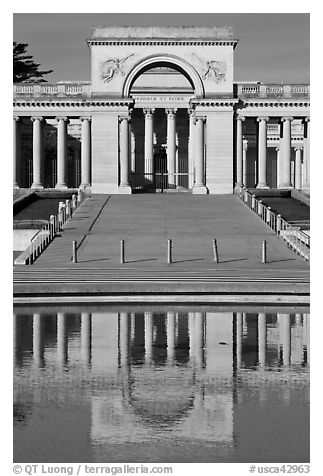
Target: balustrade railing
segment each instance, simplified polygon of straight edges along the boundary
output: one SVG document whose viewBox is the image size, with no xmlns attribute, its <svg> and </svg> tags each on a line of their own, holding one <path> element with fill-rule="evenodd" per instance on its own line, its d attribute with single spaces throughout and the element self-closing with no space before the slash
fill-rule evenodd
<svg viewBox="0 0 323 476">
<path fill-rule="evenodd" d="M 270 98 L 271 97 L 283 97 L 290 98 L 288 97 L 310 96 L 310 86 L 307 84 L 265 84 L 259 83 L 257 84 L 238 84 L 238 97 L 242 96 Z"/>
<path fill-rule="evenodd" d="M 14 98 L 27 95 L 28 97 L 32 96 L 33 97 L 52 96 L 56 97 L 75 96 L 84 96 L 89 97 L 91 94 L 91 85 L 88 81 L 83 83 L 58 83 L 52 84 L 48 83 L 44 84 L 23 83 L 19 84 L 13 84 L 13 90 Z"/>
<path fill-rule="evenodd" d="M 27 259 L 27 264 L 33 264 L 45 249 L 63 228 L 63 226 L 72 216 L 77 208 L 83 200 L 84 196 L 81 190 L 79 190 L 78 195 L 73 194 L 71 200 L 67 200 L 59 203 L 58 215 L 51 215 L 49 220 L 31 239 L 29 247 L 29 256 Z"/>
<path fill-rule="evenodd" d="M 271 207 L 264 205 L 261 200 L 256 199 L 255 195 L 251 194 L 245 187 L 239 187 L 238 193 L 241 200 L 264 221 L 264 223 L 268 226 L 281 238 L 286 242 L 287 246 L 293 250 L 297 254 L 304 259 L 308 261 L 310 260 L 310 244 L 309 237 L 298 228 L 290 224 L 278 214 L 272 211 Z"/>
</svg>

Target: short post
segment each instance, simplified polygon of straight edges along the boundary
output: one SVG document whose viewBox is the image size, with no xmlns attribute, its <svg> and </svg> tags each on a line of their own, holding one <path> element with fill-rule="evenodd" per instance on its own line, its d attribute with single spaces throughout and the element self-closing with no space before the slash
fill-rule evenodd
<svg viewBox="0 0 323 476">
<path fill-rule="evenodd" d="M 266 216 L 266 220 L 267 224 L 271 225 L 271 207 L 267 207 Z"/>
<path fill-rule="evenodd" d="M 168 249 L 167 260 L 168 264 L 172 263 L 172 240 L 170 239 L 168 239 Z"/>
<path fill-rule="evenodd" d="M 276 220 L 276 230 L 277 234 L 280 234 L 281 228 L 281 216 L 282 215 L 278 214 Z"/>
<path fill-rule="evenodd" d="M 77 202 L 80 203 L 82 199 L 82 192 L 79 188 L 77 198 Z"/>
<path fill-rule="evenodd" d="M 262 213 L 263 206 L 262 204 L 262 200 L 259 200 L 258 211 L 258 213 L 261 217 Z"/>
<path fill-rule="evenodd" d="M 217 244 L 217 240 L 215 239 L 212 240 L 213 244 L 213 248 L 214 262 L 217 263 L 219 262 L 219 258 Z"/>
<path fill-rule="evenodd" d="M 70 214 L 70 200 L 66 199 L 65 203 L 66 215 L 66 219 L 69 218 Z"/>
<path fill-rule="evenodd" d="M 262 260 L 261 262 L 263 263 L 267 263 L 267 244 L 266 240 L 263 240 L 262 243 Z"/>
<path fill-rule="evenodd" d="M 72 207 L 74 211 L 77 206 L 77 201 L 76 196 L 74 193 L 72 196 Z"/>
<path fill-rule="evenodd" d="M 72 243 L 72 259 L 73 263 L 77 263 L 77 241 L 73 240 Z"/>
<path fill-rule="evenodd" d="M 253 193 L 251 201 L 251 207 L 253 211 L 255 208 L 255 196 Z"/>
<path fill-rule="evenodd" d="M 58 231 L 61 231 L 63 222 L 63 208 L 64 204 L 63 202 L 59 202 L 58 213 Z"/>
<path fill-rule="evenodd" d="M 120 243 L 120 263 L 123 264 L 124 264 L 125 260 L 125 244 L 124 240 L 121 240 Z"/>
</svg>

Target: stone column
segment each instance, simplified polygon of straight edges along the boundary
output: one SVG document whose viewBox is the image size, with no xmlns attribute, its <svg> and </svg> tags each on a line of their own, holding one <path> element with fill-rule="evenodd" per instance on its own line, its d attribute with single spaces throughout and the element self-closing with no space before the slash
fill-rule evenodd
<svg viewBox="0 0 323 476">
<path fill-rule="evenodd" d="M 304 121 L 304 125 L 306 130 L 306 137 L 304 137 L 304 159 L 305 171 L 304 176 L 305 179 L 303 183 L 303 188 L 310 188 L 310 117 L 306 117 Z"/>
<path fill-rule="evenodd" d="M 144 109 L 143 111 L 145 115 L 145 139 L 144 148 L 145 166 L 144 171 L 145 169 L 145 175 L 148 174 L 153 174 L 153 117 L 154 109 Z M 146 178 L 152 181 L 152 175 L 147 175 Z"/>
<path fill-rule="evenodd" d="M 240 313 L 236 313 L 236 343 L 237 341 L 236 348 L 236 355 L 237 369 L 241 369 L 242 357 L 242 350 L 243 330 L 243 320 L 242 313 L 238 312 Z"/>
<path fill-rule="evenodd" d="M 259 124 L 258 131 L 258 179 L 257 188 L 269 188 L 267 184 L 267 177 L 266 173 L 267 161 L 267 123 L 268 117 L 258 117 L 257 120 Z"/>
<path fill-rule="evenodd" d="M 67 131 L 68 117 L 57 117 L 56 119 L 58 123 L 57 130 L 57 182 L 55 188 L 67 188 Z"/>
<path fill-rule="evenodd" d="M 135 155 L 136 151 L 136 146 L 135 135 L 133 131 L 131 129 L 130 134 L 130 141 L 131 147 L 130 145 L 131 153 L 130 151 L 131 159 L 131 164 L 130 171 L 133 173 L 135 173 L 136 169 L 135 165 L 136 159 Z"/>
<path fill-rule="evenodd" d="M 43 188 L 43 143 L 42 145 L 43 137 L 42 125 L 43 117 L 30 117 L 33 122 L 33 182 L 30 188 Z"/>
<path fill-rule="evenodd" d="M 264 367 L 266 363 L 266 347 L 267 335 L 266 318 L 266 314 L 260 313 L 262 314 L 258 314 L 258 360 L 259 366 Z"/>
<path fill-rule="evenodd" d="M 277 189 L 280 186 L 280 146 L 276 147 L 276 177 Z"/>
<path fill-rule="evenodd" d="M 242 173 L 242 177 L 243 175 L 242 181 L 244 186 L 247 186 L 247 155 L 248 145 L 247 141 L 244 141 L 243 146 L 243 153 L 242 164 L 243 162 L 242 168 L 243 172 Z"/>
<path fill-rule="evenodd" d="M 118 193 L 127 194 L 131 194 L 131 188 L 129 184 L 129 126 L 128 122 L 130 118 L 128 117 L 119 117 L 120 129 L 120 184 L 118 189 Z"/>
<path fill-rule="evenodd" d="M 144 331 L 145 352 L 145 361 L 146 365 L 150 365 L 152 360 L 152 356 L 153 336 L 153 321 L 152 323 L 153 318 L 152 314 L 149 312 L 145 312 L 144 315 L 145 333 Z"/>
<path fill-rule="evenodd" d="M 205 117 L 196 117 L 195 132 L 195 183 L 192 192 L 195 194 L 207 194 L 207 189 L 204 182 L 204 127 Z"/>
<path fill-rule="evenodd" d="M 237 127 L 236 134 L 237 132 L 236 155 L 236 186 L 242 186 L 243 182 L 243 122 L 246 118 L 238 116 L 236 121 Z"/>
<path fill-rule="evenodd" d="M 174 363 L 175 345 L 175 314 L 168 311 L 167 316 L 167 326 L 166 330 L 167 340 L 167 359 L 170 364 Z"/>
<path fill-rule="evenodd" d="M 292 188 L 291 179 L 291 123 L 293 119 L 292 117 L 282 117 L 283 127 L 283 137 L 281 141 L 280 156 L 280 188 Z"/>
<path fill-rule="evenodd" d="M 19 188 L 19 184 L 21 177 L 20 178 L 21 172 L 21 140 L 20 121 L 20 117 L 14 117 L 13 120 L 13 188 Z"/>
<path fill-rule="evenodd" d="M 81 187 L 85 188 L 89 186 L 91 182 L 90 174 L 91 162 L 91 117 L 81 117 L 82 128 L 81 149 Z"/>
<path fill-rule="evenodd" d="M 169 188 L 175 188 L 175 172 L 176 150 L 176 115 L 177 109 L 166 109 L 167 119 L 167 160 L 168 180 Z"/>
<path fill-rule="evenodd" d="M 92 341 L 92 317 L 90 313 L 83 312 L 81 315 L 81 354 L 83 362 L 89 367 L 91 363 Z"/>
<path fill-rule="evenodd" d="M 188 185 L 189 189 L 192 189 L 194 182 L 194 147 L 195 125 L 195 112 L 193 109 L 189 109 L 189 134 L 188 153 L 189 157 L 188 168 L 189 176 L 188 181 Z"/>
<path fill-rule="evenodd" d="M 302 167 L 301 158 L 302 150 L 301 146 L 297 146 L 295 149 L 295 189 L 301 189 L 302 187 Z"/>
</svg>

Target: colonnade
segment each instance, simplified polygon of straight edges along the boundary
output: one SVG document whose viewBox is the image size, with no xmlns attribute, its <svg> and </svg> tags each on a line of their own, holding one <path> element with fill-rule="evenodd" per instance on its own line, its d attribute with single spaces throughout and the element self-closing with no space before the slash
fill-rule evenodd
<svg viewBox="0 0 323 476">
<path fill-rule="evenodd" d="M 204 144 L 204 129 L 205 117 L 201 116 L 197 116 L 193 110 L 189 110 L 188 164 L 189 188 L 196 189 L 196 193 L 202 193 L 201 189 L 205 188 Z M 168 183 L 170 188 L 175 188 L 177 181 L 176 176 L 177 172 L 176 167 L 176 120 L 177 108 L 165 108 L 167 120 L 167 169 Z M 154 108 L 144 108 L 144 173 L 146 177 L 151 177 L 154 172 Z M 124 188 L 129 187 L 129 125 L 131 122 L 131 116 L 121 117 L 119 118 L 120 162 L 120 188 Z M 193 168 L 195 171 L 195 182 L 193 185 Z"/>
<path fill-rule="evenodd" d="M 45 118 L 41 116 L 32 116 L 33 130 L 32 140 L 33 144 L 33 178 L 31 188 L 39 189 L 44 187 L 44 151 L 43 128 L 45 122 Z M 68 116 L 60 116 L 55 118 L 57 122 L 57 181 L 55 188 L 63 189 L 67 188 L 67 167 L 68 151 L 67 147 L 68 133 L 67 127 L 69 122 Z M 91 117 L 79 117 L 82 123 L 81 144 L 81 187 L 89 186 L 91 182 Z M 21 127 L 20 129 L 21 118 L 17 116 L 13 118 L 13 187 L 19 187 L 21 171 Z"/>
<path fill-rule="evenodd" d="M 279 145 L 276 149 L 277 153 L 277 188 L 292 188 L 291 177 L 291 158 L 292 143 L 291 126 L 293 119 L 291 116 L 281 117 L 281 127 L 282 131 Z M 310 118 L 306 117 L 303 121 L 304 125 L 304 132 L 303 145 L 297 145 L 295 148 L 295 188 L 309 188 L 310 184 Z M 258 129 L 258 135 L 257 139 L 258 147 L 257 188 L 264 189 L 269 188 L 267 177 L 267 124 L 270 117 L 264 116 L 257 117 Z M 243 124 L 247 118 L 243 116 L 237 116 L 236 125 L 236 186 L 246 185 L 247 173 L 247 148 L 244 143 L 243 130 Z M 302 184 L 302 151 L 304 164 L 303 171 L 304 178 Z"/>
</svg>

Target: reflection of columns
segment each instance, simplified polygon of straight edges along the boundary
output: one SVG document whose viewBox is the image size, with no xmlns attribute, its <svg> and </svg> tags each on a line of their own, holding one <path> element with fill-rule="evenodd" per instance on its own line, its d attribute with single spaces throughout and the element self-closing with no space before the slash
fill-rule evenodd
<svg viewBox="0 0 323 476">
<path fill-rule="evenodd" d="M 176 149 L 176 115 L 177 109 L 166 109 L 167 119 L 167 163 L 168 177 L 168 181 L 170 188 L 175 188 L 175 171 Z"/>
<path fill-rule="evenodd" d="M 280 159 L 281 163 L 280 170 L 280 188 L 292 188 L 291 181 L 291 123 L 293 119 L 292 117 L 282 117 L 283 127 L 283 136 L 281 140 L 281 154 Z"/>
<path fill-rule="evenodd" d="M 169 363 L 173 363 L 174 361 L 175 347 L 175 314 L 168 311 L 167 316 L 167 327 L 166 331 L 167 337 L 167 359 Z"/>
<path fill-rule="evenodd" d="M 203 313 L 199 312 L 195 313 L 194 321 L 195 319 L 194 325 L 194 329 L 195 351 L 195 360 L 198 367 L 202 367 L 203 366 L 204 356 L 204 324 Z"/>
<path fill-rule="evenodd" d="M 44 364 L 44 346 L 43 323 L 43 317 L 38 312 L 33 315 L 33 354 L 35 365 L 38 367 L 42 367 Z"/>
<path fill-rule="evenodd" d="M 58 123 L 57 130 L 57 179 L 56 188 L 67 188 L 67 131 L 68 117 L 57 117 L 56 119 Z"/>
<path fill-rule="evenodd" d="M 236 121 L 237 127 L 237 139 L 236 148 L 237 146 L 236 153 L 236 184 L 237 186 L 241 186 L 243 182 L 243 122 L 246 118 L 238 116 Z"/>
<path fill-rule="evenodd" d="M 266 314 L 258 314 L 258 358 L 259 366 L 264 367 L 266 363 L 266 343 L 267 337 L 266 318 Z"/>
<path fill-rule="evenodd" d="M 304 123 L 304 128 L 306 128 L 306 137 L 304 137 L 304 159 L 305 169 L 304 173 L 305 177 L 303 188 L 309 188 L 310 186 L 310 117 L 306 117 Z"/>
<path fill-rule="evenodd" d="M 20 118 L 15 116 L 13 119 L 13 188 L 19 188 L 19 184 L 21 177 L 20 178 L 21 170 L 21 141 Z"/>
<path fill-rule="evenodd" d="M 268 117 L 258 117 L 257 120 L 259 122 L 258 133 L 258 179 L 257 188 L 268 188 L 267 181 L 266 171 L 267 165 L 267 123 Z"/>
<path fill-rule="evenodd" d="M 65 365 L 67 364 L 68 356 L 68 343 L 66 325 L 66 321 L 64 313 L 57 313 L 57 344 L 58 360 L 60 364 Z"/>
<path fill-rule="evenodd" d="M 242 358 L 242 350 L 243 330 L 243 322 L 242 313 L 238 312 L 240 313 L 236 313 L 236 337 L 237 341 L 236 348 L 236 356 L 237 368 L 239 369 L 241 368 Z"/>
<path fill-rule="evenodd" d="M 243 144 L 242 161 L 242 181 L 244 186 L 247 186 L 247 154 L 248 144 L 246 140 Z"/>
<path fill-rule="evenodd" d="M 86 187 L 90 185 L 90 178 L 91 156 L 91 122 L 90 124 L 91 118 L 89 117 L 81 117 L 82 127 L 82 131 L 81 154 L 81 187 Z"/>
<path fill-rule="evenodd" d="M 121 367 L 127 365 L 128 361 L 129 338 L 128 314 L 129 313 L 123 312 L 121 313 L 119 313 L 119 341 L 120 359 Z"/>
<path fill-rule="evenodd" d="M 207 193 L 207 189 L 204 182 L 204 127 L 205 117 L 196 117 L 195 134 L 195 183 L 193 189 L 193 193 L 199 194 L 203 194 Z"/>
<path fill-rule="evenodd" d="M 145 344 L 145 360 L 146 364 L 150 365 L 152 358 L 153 334 L 153 317 L 151 313 L 149 312 L 145 312 L 144 314 L 145 332 L 144 336 Z"/>
<path fill-rule="evenodd" d="M 188 143 L 189 151 L 188 153 L 189 157 L 188 169 L 189 173 L 189 189 L 192 189 L 194 182 L 194 147 L 195 125 L 195 112 L 193 109 L 189 109 L 189 145 Z"/>
<path fill-rule="evenodd" d="M 283 361 L 284 365 L 290 365 L 291 357 L 291 329 L 290 314 L 278 314 L 277 317 L 279 317 L 280 340 L 282 344 L 283 350 Z"/>
<path fill-rule="evenodd" d="M 129 126 L 128 122 L 130 117 L 119 117 L 120 127 L 120 180 L 119 193 L 131 193 L 131 189 L 129 185 Z"/>
<path fill-rule="evenodd" d="M 193 363 L 194 363 L 194 355 L 195 343 L 194 336 L 195 338 L 194 327 L 194 312 L 189 312 L 188 315 L 188 322 L 189 342 L 189 352 L 190 362 Z"/>
<path fill-rule="evenodd" d="M 92 335 L 92 318 L 90 313 L 81 313 L 81 354 L 83 362 L 87 365 L 91 365 L 91 357 Z"/>
<path fill-rule="evenodd" d="M 33 122 L 33 182 L 30 188 L 43 188 L 43 130 L 42 125 L 43 117 L 30 117 Z"/>
<path fill-rule="evenodd" d="M 153 174 L 153 117 L 154 109 L 144 109 L 143 111 L 145 115 L 145 138 L 144 147 L 145 167 L 145 174 Z"/>
<path fill-rule="evenodd" d="M 302 185 L 302 174 L 301 155 L 301 147 L 299 146 L 295 148 L 295 189 L 301 189 Z"/>
<path fill-rule="evenodd" d="M 306 353 L 306 358 L 308 364 L 310 361 L 310 315 L 308 314 L 303 314 L 303 349 Z"/>
</svg>

